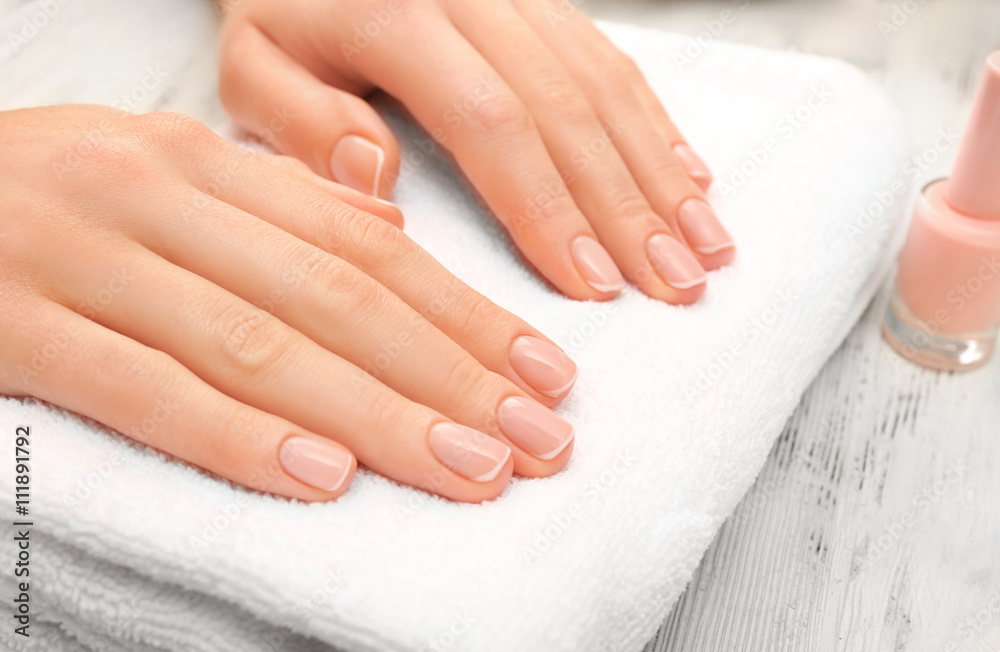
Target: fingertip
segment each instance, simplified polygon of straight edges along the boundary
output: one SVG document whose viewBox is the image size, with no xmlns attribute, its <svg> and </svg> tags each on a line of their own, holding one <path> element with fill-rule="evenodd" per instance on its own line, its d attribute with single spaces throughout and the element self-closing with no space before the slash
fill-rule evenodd
<svg viewBox="0 0 1000 652">
<path fill-rule="evenodd" d="M 294 482 L 287 493 L 292 497 L 310 501 L 319 501 L 332 500 L 340 496 L 349 488 L 357 467 L 357 461 L 353 454 L 341 444 L 316 435 L 293 434 L 282 441 L 278 449 L 278 460 L 282 469 Z"/>
<path fill-rule="evenodd" d="M 705 270 L 710 271 L 715 270 L 728 265 L 735 259 L 737 249 L 734 244 L 707 255 L 696 255 Z"/>
</svg>

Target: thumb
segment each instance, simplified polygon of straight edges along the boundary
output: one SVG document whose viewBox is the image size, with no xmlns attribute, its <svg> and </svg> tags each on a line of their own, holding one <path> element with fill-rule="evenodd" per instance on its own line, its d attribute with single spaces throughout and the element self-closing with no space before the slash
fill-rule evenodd
<svg viewBox="0 0 1000 652">
<path fill-rule="evenodd" d="M 324 83 L 249 23 L 233 24 L 224 37 L 220 59 L 220 98 L 227 111 L 240 126 L 259 137 L 279 152 L 302 160 L 317 174 L 359 191 L 381 198 L 388 197 L 399 167 L 399 148 L 391 132 L 371 106 L 363 99 Z"/>
</svg>

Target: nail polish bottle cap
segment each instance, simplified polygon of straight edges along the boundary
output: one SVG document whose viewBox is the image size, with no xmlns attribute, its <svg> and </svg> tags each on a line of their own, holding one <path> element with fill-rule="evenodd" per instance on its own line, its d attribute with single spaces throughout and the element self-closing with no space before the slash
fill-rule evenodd
<svg viewBox="0 0 1000 652">
<path fill-rule="evenodd" d="M 965 133 L 963 137 L 945 195 L 946 201 L 958 211 L 970 216 L 986 219 L 1000 219 L 1000 49 L 988 55 L 984 71 Z"/>
</svg>

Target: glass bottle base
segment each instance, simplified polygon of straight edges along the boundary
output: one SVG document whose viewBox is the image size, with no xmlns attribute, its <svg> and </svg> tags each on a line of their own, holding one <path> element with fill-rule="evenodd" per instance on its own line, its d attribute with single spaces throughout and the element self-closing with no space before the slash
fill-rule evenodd
<svg viewBox="0 0 1000 652">
<path fill-rule="evenodd" d="M 883 336 L 893 349 L 902 356 L 922 366 L 945 371 L 966 371 L 980 367 L 990 359 L 995 347 L 998 331 L 997 327 L 973 333 L 940 333 L 929 327 L 914 315 L 896 293 L 888 305 L 882 329 Z"/>
</svg>

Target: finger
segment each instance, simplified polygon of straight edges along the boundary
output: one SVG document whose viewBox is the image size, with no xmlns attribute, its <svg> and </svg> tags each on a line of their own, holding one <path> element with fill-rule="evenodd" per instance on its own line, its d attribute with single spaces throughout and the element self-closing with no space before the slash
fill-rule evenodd
<svg viewBox="0 0 1000 652">
<path fill-rule="evenodd" d="M 676 240 L 668 227 L 651 208 L 613 144 L 624 128 L 620 122 L 602 124 L 588 99 L 565 69 L 512 6 L 500 3 L 494 6 L 489 23 L 483 22 L 478 5 L 455 2 L 451 13 L 456 25 L 498 71 L 525 103 L 537 124 L 550 156 L 560 170 L 576 201 L 619 268 L 648 295 L 674 303 L 691 303 L 705 290 L 705 275 L 697 261 L 680 246 L 675 244 L 677 256 L 657 257 L 658 243 Z M 640 273 L 654 265 L 658 274 Z"/>
<path fill-rule="evenodd" d="M 249 22 L 237 22 L 224 35 L 222 47 L 227 51 L 220 72 L 220 97 L 226 109 L 237 122 L 273 146 L 280 152 L 304 160 L 315 173 L 381 199 L 389 196 L 392 181 L 398 175 L 399 157 L 398 146 L 389 129 L 369 104 L 359 97 L 326 84 L 288 55 Z"/>
<path fill-rule="evenodd" d="M 168 224 L 150 240 L 155 249 L 173 262 L 271 313 L 302 335 L 364 371 L 355 377 L 370 377 L 417 403 L 430 408 L 455 421 L 502 440 L 512 449 L 515 473 L 528 476 L 549 476 L 562 468 L 569 459 L 573 428 L 503 377 L 487 370 L 470 354 L 387 289 L 343 260 L 296 238 L 225 203 L 214 200 L 203 208 L 198 218 L 178 229 Z"/>
<path fill-rule="evenodd" d="M 420 30 L 406 29 L 393 23 L 387 26 L 382 37 L 356 62 L 364 74 L 385 90 L 401 100 L 433 137 L 453 153 L 458 163 L 502 223 L 525 258 L 560 291 L 573 298 L 583 300 L 604 300 L 614 297 L 622 285 L 609 258 L 597 242 L 596 234 L 579 210 L 548 153 L 531 116 L 520 99 L 481 56 L 450 24 L 446 17 L 426 10 Z M 574 254 L 572 244 L 583 236 L 585 245 Z M 425 47 L 428 41 L 435 43 L 433 48 Z"/>
<path fill-rule="evenodd" d="M 404 218 L 401 210 L 394 204 L 386 200 L 374 197 L 338 183 L 331 181 L 316 174 L 304 163 L 300 159 L 283 155 L 275 155 L 261 152 L 257 154 L 265 161 L 285 171 L 290 172 L 301 178 L 317 189 L 370 214 L 380 217 L 399 229 L 404 228 Z"/>
<path fill-rule="evenodd" d="M 340 357 L 319 346 L 267 312 L 227 292 L 203 278 L 142 250 L 124 257 L 123 269 L 115 270 L 95 260 L 76 280 L 86 296 L 95 296 L 107 283 L 103 275 L 127 274 L 126 282 L 119 283 L 120 291 L 95 314 L 95 320 L 113 330 L 126 333 L 148 347 L 167 353 L 203 380 L 235 400 L 281 418 L 345 446 L 364 465 L 389 478 L 460 501 L 477 502 L 498 496 L 506 485 L 513 469 L 509 448 L 492 437 L 453 423 L 433 410 L 406 399 Z"/>
<path fill-rule="evenodd" d="M 578 374 L 574 362 L 542 333 L 463 283 L 397 228 L 319 192 L 292 175 L 274 174 L 274 170 L 249 157 L 244 164 L 233 164 L 230 158 L 241 153 L 219 140 L 204 170 L 188 162 L 189 158 L 179 154 L 178 165 L 185 165 L 192 184 L 203 187 L 212 170 L 221 165 L 234 170 L 229 183 L 217 188 L 218 198 L 346 261 L 378 281 L 494 373 L 501 374 L 544 405 L 553 405 L 569 392 Z M 208 198 L 201 196 L 190 203 L 207 206 Z"/>
<path fill-rule="evenodd" d="M 671 146 L 684 141 L 661 107 L 658 129 L 640 98 L 648 86 L 635 63 L 614 46 L 587 18 L 577 11 L 570 12 L 553 25 L 540 3 L 515 0 L 516 6 L 543 41 L 549 46 L 583 90 L 605 123 L 617 119 L 628 126 L 615 141 L 615 145 L 653 208 L 683 240 L 705 269 L 713 269 L 729 263 L 735 254 L 736 246 Z M 666 130 L 667 138 L 663 137 L 661 130 Z"/>
<path fill-rule="evenodd" d="M 171 357 L 99 325 L 56 303 L 40 300 L 30 307 L 33 327 L 18 329 L 8 341 L 25 354 L 19 365 L 23 372 L 21 379 L 24 392 L 96 420 L 132 438 L 244 486 L 260 491 L 308 501 L 332 500 L 347 490 L 356 468 L 355 459 L 345 447 L 280 418 L 230 398 L 205 383 Z M 44 349 L 56 352 L 45 357 L 45 365 L 31 363 L 29 352 Z"/>
<path fill-rule="evenodd" d="M 679 130 L 670 118 L 663 105 L 642 74 L 634 88 L 635 96 L 665 143 L 667 143 L 691 179 L 703 192 L 707 192 L 715 178 L 710 169 L 704 161 L 687 142 Z"/>
</svg>

